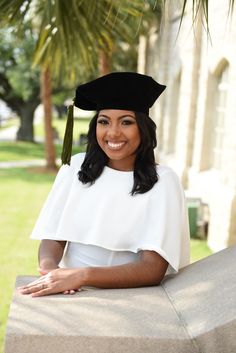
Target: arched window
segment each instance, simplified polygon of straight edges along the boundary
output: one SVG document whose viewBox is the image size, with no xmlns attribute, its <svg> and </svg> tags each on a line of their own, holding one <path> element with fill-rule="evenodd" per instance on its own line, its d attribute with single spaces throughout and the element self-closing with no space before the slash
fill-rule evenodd
<svg viewBox="0 0 236 353">
<path fill-rule="evenodd" d="M 212 108 L 212 137 L 211 142 L 212 140 L 211 157 L 211 167 L 218 169 L 220 169 L 222 165 L 223 157 L 222 159 L 223 152 L 224 138 L 225 120 L 227 104 L 228 81 L 228 77 L 229 67 L 228 63 L 224 63 L 224 66 L 218 72 L 215 77 L 216 78 L 214 106 Z"/>
<path fill-rule="evenodd" d="M 179 72 L 175 79 L 173 83 L 172 92 L 172 97 L 170 115 L 169 131 L 168 136 L 168 150 L 167 152 L 171 154 L 175 152 L 176 150 L 176 144 L 177 132 L 178 120 L 179 100 L 180 93 L 181 77 L 181 72 Z"/>
</svg>

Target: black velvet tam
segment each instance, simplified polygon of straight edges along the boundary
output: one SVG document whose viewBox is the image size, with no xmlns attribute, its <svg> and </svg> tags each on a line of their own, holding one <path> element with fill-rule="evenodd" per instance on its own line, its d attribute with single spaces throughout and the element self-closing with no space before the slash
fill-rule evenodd
<svg viewBox="0 0 236 353">
<path fill-rule="evenodd" d="M 164 90 L 167 87 L 158 83 L 152 77 L 132 72 L 114 72 L 84 84 L 78 86 L 76 90 L 76 95 L 74 103 L 75 106 L 84 110 L 94 110 L 98 111 L 104 109 L 112 109 L 127 110 L 141 112 L 148 114 L 149 109 Z"/>
</svg>

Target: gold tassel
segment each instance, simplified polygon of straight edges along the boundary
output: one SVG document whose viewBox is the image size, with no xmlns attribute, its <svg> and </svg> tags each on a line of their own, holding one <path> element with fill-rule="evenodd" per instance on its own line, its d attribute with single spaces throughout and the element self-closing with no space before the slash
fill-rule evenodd
<svg viewBox="0 0 236 353">
<path fill-rule="evenodd" d="M 64 137 L 63 145 L 62 149 L 61 158 L 62 164 L 66 164 L 70 165 L 72 151 L 73 137 L 74 113 L 73 115 L 74 107 L 74 105 L 69 105 L 67 111 L 67 120 L 65 132 Z"/>
</svg>

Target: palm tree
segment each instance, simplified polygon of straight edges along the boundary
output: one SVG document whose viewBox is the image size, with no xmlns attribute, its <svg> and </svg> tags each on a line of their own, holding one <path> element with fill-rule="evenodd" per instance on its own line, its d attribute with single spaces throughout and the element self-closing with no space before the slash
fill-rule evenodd
<svg viewBox="0 0 236 353">
<path fill-rule="evenodd" d="M 63 77 L 75 82 L 80 72 L 80 66 L 84 66 L 89 70 L 93 71 L 97 64 L 97 58 L 101 50 L 111 53 L 113 33 L 118 33 L 125 37 L 129 36 L 128 16 L 136 16 L 140 18 L 144 15 L 146 5 L 149 4 L 154 7 L 163 3 L 169 0 L 122 0 L 118 1 L 110 0 L 53 0 L 49 1 L 31 0 L 0 0 L 0 20 L 6 23 L 10 22 L 19 27 L 24 20 L 31 18 L 35 33 L 38 38 L 34 63 L 40 64 L 41 70 L 41 93 L 44 104 L 45 120 L 46 158 L 48 168 L 55 168 L 55 153 L 52 141 L 51 108 L 51 75 L 61 78 Z M 193 20 L 195 19 L 198 12 L 201 9 L 208 25 L 208 0 L 192 0 L 193 8 Z M 188 0 L 183 0 L 182 11 L 182 20 L 184 13 Z M 234 0 L 228 0 L 229 9 L 232 9 L 234 5 Z M 104 70 L 107 70 L 104 65 L 103 66 Z M 103 58 L 107 60 L 107 56 Z"/>
<path fill-rule="evenodd" d="M 192 5 L 191 3 L 192 9 L 192 15 L 193 21 L 194 23 L 197 18 L 199 16 L 197 16 L 200 11 L 201 13 L 201 15 L 205 21 L 208 34 L 210 33 L 209 26 L 208 28 L 209 12 L 209 0 L 192 0 Z M 180 28 L 182 23 L 184 16 L 185 10 L 187 5 L 190 1 L 188 0 L 183 0 L 181 17 L 180 24 Z M 228 0 L 228 4 L 229 14 L 233 12 L 232 11 L 234 6 L 234 0 Z M 164 0 L 164 2 L 167 2 L 169 0 Z"/>
<path fill-rule="evenodd" d="M 131 38 L 128 24 L 127 17 L 132 16 L 140 16 L 143 12 L 143 1 L 137 0 L 124 0 L 117 2 L 110 0 L 99 0 L 101 1 L 88 0 L 84 1 L 72 0 L 67 1 L 63 0 L 46 1 L 34 0 L 0 0 L 0 18 L 1 22 L 10 23 L 20 28 L 21 24 L 26 20 L 31 19 L 34 32 L 38 39 L 35 51 L 34 65 L 40 64 L 41 70 L 41 97 L 44 105 L 46 158 L 48 168 L 56 168 L 55 153 L 52 136 L 51 111 L 51 84 L 52 76 L 59 80 L 63 78 L 71 82 L 76 82 L 77 78 L 80 77 L 81 67 L 86 67 L 88 71 L 93 72 L 97 66 L 97 58 L 101 50 L 110 53 L 112 45 L 112 40 L 114 33 L 119 33 L 125 39 Z"/>
</svg>

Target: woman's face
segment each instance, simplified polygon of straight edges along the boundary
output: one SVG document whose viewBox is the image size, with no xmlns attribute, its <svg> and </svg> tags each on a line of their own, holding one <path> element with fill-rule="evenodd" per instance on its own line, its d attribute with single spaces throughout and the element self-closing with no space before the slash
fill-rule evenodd
<svg viewBox="0 0 236 353">
<path fill-rule="evenodd" d="M 98 115 L 97 121 L 96 132 L 97 142 L 109 159 L 108 166 L 115 169 L 124 171 L 133 170 L 136 155 L 136 151 L 141 141 L 139 129 L 136 120 L 135 113 L 131 111 L 111 109 L 101 110 Z"/>
</svg>

